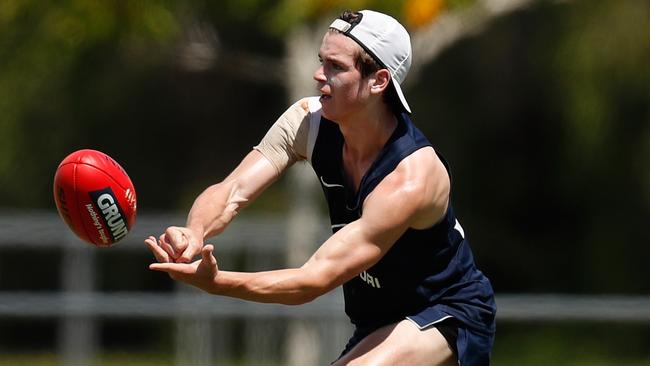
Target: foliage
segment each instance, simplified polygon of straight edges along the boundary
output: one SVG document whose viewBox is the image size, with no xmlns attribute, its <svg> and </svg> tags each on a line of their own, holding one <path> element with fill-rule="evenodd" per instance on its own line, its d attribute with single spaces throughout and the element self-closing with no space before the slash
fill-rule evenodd
<svg viewBox="0 0 650 366">
<path fill-rule="evenodd" d="M 648 171 L 650 164 L 650 82 L 648 24 L 644 19 L 649 10 L 647 2 L 582 1 L 560 5 L 543 4 L 496 21 L 479 36 L 460 42 L 427 67 L 417 85 L 407 93 L 417 111 L 416 120 L 451 163 L 455 175 L 454 202 L 481 266 L 493 280 L 497 291 L 531 292 L 648 293 L 646 261 L 650 240 L 644 223 L 650 215 Z"/>
<path fill-rule="evenodd" d="M 406 93 L 415 112 L 414 119 L 452 163 L 456 209 L 473 239 L 479 263 L 494 280 L 498 290 L 521 291 L 648 292 L 646 259 L 650 240 L 644 228 L 650 212 L 650 95 L 648 3 L 576 0 L 572 2 L 543 2 L 498 21 L 472 38 L 461 41 L 424 69 L 419 80 Z M 51 181 L 57 163 L 73 149 L 91 147 L 108 152 L 124 165 L 138 188 L 141 209 L 186 209 L 200 189 L 224 176 L 261 137 L 286 105 L 282 66 L 276 65 L 284 50 L 282 30 L 272 24 L 298 25 L 348 5 L 393 9 L 397 17 L 407 17 L 407 10 L 426 6 L 420 1 L 315 1 L 300 7 L 296 0 L 211 2 L 140 1 L 136 2 L 75 0 L 63 1 L 7 0 L 0 3 L 0 201 L 3 207 L 51 208 Z M 186 69 L 180 59 L 185 49 L 202 40 L 205 36 L 218 58 L 201 69 Z M 286 209 L 288 194 L 277 184 L 258 208 Z M 448 12 L 471 3 L 462 0 L 441 3 Z"/>
<path fill-rule="evenodd" d="M 417 124 L 452 164 L 454 206 L 472 243 L 479 266 L 491 277 L 497 292 L 648 293 L 649 236 L 646 228 L 650 210 L 650 33 L 647 18 L 650 2 L 634 1 L 576 0 L 559 2 L 541 1 L 534 6 L 499 20 L 477 34 L 454 45 L 424 69 L 407 94 Z M 371 7 L 391 12 L 414 29 L 446 11 L 470 5 L 474 1 L 378 0 L 185 1 L 0 0 L 0 207 L 5 208 L 52 208 L 51 185 L 56 164 L 73 149 L 91 147 L 108 152 L 126 167 L 138 189 L 141 210 L 186 210 L 200 189 L 224 176 L 260 138 L 286 105 L 282 71 L 283 38 L 292 27 L 316 22 L 322 14 L 334 14 L 345 7 Z M 501 326 L 495 350 L 496 364 L 603 364 L 603 359 L 622 365 L 648 364 L 647 350 L 636 344 L 648 341 L 647 327 L 627 338 L 640 357 L 621 360 L 606 351 L 601 339 L 610 339 L 610 329 L 596 332 L 600 340 L 566 343 L 595 333 L 583 328 L 567 337 L 563 329 L 527 335 L 530 328 L 510 333 Z M 45 276 L 52 253 L 42 250 L 28 259 L 40 263 L 29 278 L 6 277 L 2 284 L 33 284 L 39 289 L 56 285 L 57 276 Z M 199 69 L 186 69 L 180 59 L 185 49 L 202 40 L 214 47 L 217 60 Z M 250 209 L 285 211 L 292 192 L 279 182 Z M 8 358 L 7 364 L 53 364 L 51 356 L 39 358 Z M 133 275 L 127 271 L 110 279 L 118 281 Z M 626 328 L 611 334 L 625 336 Z M 25 260 L 10 261 L 17 267 Z"/>
<path fill-rule="evenodd" d="M 44 157 L 52 165 L 60 156 L 40 156 L 39 152 L 60 151 L 78 136 L 88 132 L 81 121 L 73 121 L 77 112 L 79 93 L 96 93 L 99 88 L 112 89 L 111 92 L 120 93 L 120 87 L 111 79 L 112 65 L 104 64 L 118 52 L 118 58 L 130 59 L 142 68 L 155 64 L 162 45 L 168 43 L 179 31 L 179 24 L 168 1 L 143 1 L 133 2 L 78 0 L 70 1 L 41 1 L 5 0 L 0 3 L 0 139 L 0 199 L 4 202 L 15 202 L 15 192 L 20 192 L 26 181 L 40 182 L 42 172 L 35 168 Z M 101 78 L 104 71 L 108 78 L 101 80 L 99 85 L 88 85 L 75 78 Z M 33 115 L 49 116 L 37 124 L 32 120 Z"/>
<path fill-rule="evenodd" d="M 282 0 L 277 7 L 273 8 L 269 14 L 268 21 L 271 30 L 282 33 L 291 28 L 295 23 L 316 22 L 325 17 L 329 18 L 345 10 L 372 9 L 388 13 L 405 22 L 407 27 L 416 28 L 427 24 L 435 19 L 443 9 L 450 10 L 467 6 L 475 2 L 474 0 L 315 0 Z"/>
<path fill-rule="evenodd" d="M 194 24 L 206 21 L 217 25 L 219 34 L 234 51 L 238 44 L 258 45 L 256 52 L 277 53 L 279 41 L 284 33 L 292 27 L 346 7 L 358 8 L 370 6 L 400 15 L 402 7 L 423 1 L 334 1 L 330 0 L 310 1 L 287 0 L 276 2 L 254 0 L 217 2 L 195 1 L 180 3 L 162 0 L 132 1 L 107 1 L 75 0 L 61 1 L 7 0 L 0 2 L 0 161 L 0 200 L 6 204 L 37 205 L 38 196 L 11 194 L 20 191 L 24 181 L 36 182 L 38 191 L 47 185 L 43 177 L 53 173 L 56 163 L 70 147 L 84 147 L 83 140 L 93 143 L 87 136 L 104 132 L 94 112 L 124 107 L 133 92 L 158 68 L 173 63 L 180 43 L 195 41 L 191 38 Z M 417 22 L 425 22 L 437 14 L 437 9 L 428 9 L 425 17 L 420 16 Z M 261 32 L 278 41 L 259 41 Z M 114 122 L 113 128 L 131 129 L 122 122 Z M 44 157 L 29 151 L 54 152 Z M 227 64 L 242 64 L 239 59 L 223 62 Z M 442 7 L 442 0 L 438 0 L 437 7 Z M 42 168 L 46 164 L 52 167 L 47 170 Z"/>
<path fill-rule="evenodd" d="M 568 323 L 563 324 L 543 322 L 539 323 L 502 324 L 498 327 L 492 360 L 495 365 L 512 366 L 518 365 L 541 366 L 547 365 L 594 366 L 619 365 L 635 366 L 650 365 L 650 354 L 644 342 L 647 338 L 649 328 L 643 325 L 633 324 L 602 324 Z"/>
</svg>

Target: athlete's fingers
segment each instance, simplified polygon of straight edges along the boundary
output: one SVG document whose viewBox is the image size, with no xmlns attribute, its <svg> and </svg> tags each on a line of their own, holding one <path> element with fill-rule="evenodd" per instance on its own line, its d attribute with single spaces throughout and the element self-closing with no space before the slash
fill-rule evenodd
<svg viewBox="0 0 650 366">
<path fill-rule="evenodd" d="M 217 265 L 217 261 L 215 257 L 212 252 L 214 248 L 212 244 L 206 244 L 202 249 L 201 253 L 202 255 L 202 260 L 200 264 L 200 265 L 205 266 L 209 266 L 210 271 L 214 271 Z"/>
<path fill-rule="evenodd" d="M 157 240 L 152 236 L 148 237 L 150 238 L 145 239 L 145 243 L 155 257 L 157 261 L 162 262 L 169 262 L 170 258 L 168 254 L 159 246 Z"/>
<path fill-rule="evenodd" d="M 170 258 L 175 259 L 177 258 L 177 255 L 173 247 L 169 242 L 167 239 L 166 234 L 161 234 L 159 238 L 159 240 L 158 245 L 167 253 Z"/>
<path fill-rule="evenodd" d="M 184 251 L 187 247 L 189 243 L 188 244 L 188 239 L 181 229 L 182 228 L 172 226 L 167 228 L 165 232 L 167 241 L 172 247 L 176 253 L 180 253 Z"/>
<path fill-rule="evenodd" d="M 190 242 L 188 246 L 176 260 L 176 262 L 181 263 L 189 263 L 201 249 L 200 244 L 194 245 Z"/>
<path fill-rule="evenodd" d="M 153 254 L 158 262 L 170 262 L 170 259 L 168 255 L 158 244 L 155 237 L 151 236 L 149 238 L 145 239 L 145 243 Z"/>
<path fill-rule="evenodd" d="M 194 256 L 192 254 L 192 249 L 189 248 L 185 250 L 176 260 L 177 263 L 190 263 Z"/>
<path fill-rule="evenodd" d="M 191 265 L 187 264 L 181 264 L 170 262 L 168 263 L 153 263 L 149 265 L 149 269 L 159 271 L 166 272 L 172 275 L 186 275 L 195 273 L 195 269 Z"/>
<path fill-rule="evenodd" d="M 177 280 L 178 278 L 176 273 L 173 268 L 172 268 L 166 265 L 170 263 L 153 263 L 149 265 L 149 269 L 152 270 L 167 273 L 172 279 Z"/>
<path fill-rule="evenodd" d="M 184 227 L 178 227 L 177 229 L 183 234 L 185 247 L 183 250 L 177 251 L 181 254 L 176 258 L 176 263 L 187 263 L 192 262 L 195 256 L 200 255 L 203 244 L 203 237 L 199 235 L 191 229 Z"/>
<path fill-rule="evenodd" d="M 169 263 L 153 263 L 149 265 L 149 269 L 159 271 L 166 272 L 170 271 L 170 267 L 165 264 L 167 264 Z"/>
</svg>

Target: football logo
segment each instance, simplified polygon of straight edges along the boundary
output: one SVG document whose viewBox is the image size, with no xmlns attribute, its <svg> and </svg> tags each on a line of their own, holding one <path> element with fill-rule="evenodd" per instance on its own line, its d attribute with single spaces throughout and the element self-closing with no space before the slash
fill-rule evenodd
<svg viewBox="0 0 650 366">
<path fill-rule="evenodd" d="M 104 227 L 108 227 L 110 231 L 108 232 L 114 242 L 118 241 L 128 234 L 128 227 L 124 219 L 125 216 L 115 197 L 114 193 L 110 187 L 106 187 L 105 189 L 89 192 L 90 197 L 95 204 L 97 208 L 101 213 L 104 225 L 100 222 L 97 213 L 91 205 L 87 205 L 87 209 L 102 240 L 106 239 L 105 243 L 108 243 Z"/>
</svg>

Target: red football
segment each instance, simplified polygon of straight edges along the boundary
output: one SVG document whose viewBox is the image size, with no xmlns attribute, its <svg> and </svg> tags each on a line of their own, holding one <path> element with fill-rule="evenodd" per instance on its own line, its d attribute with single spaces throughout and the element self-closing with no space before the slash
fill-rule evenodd
<svg viewBox="0 0 650 366">
<path fill-rule="evenodd" d="M 114 159 L 99 151 L 85 149 L 74 152 L 66 157 L 59 165 L 54 178 L 54 198 L 59 214 L 74 233 L 83 240 L 94 245 L 102 247 L 110 246 L 124 238 L 129 232 L 135 223 L 136 213 L 136 195 L 134 187 L 126 172 Z"/>
</svg>

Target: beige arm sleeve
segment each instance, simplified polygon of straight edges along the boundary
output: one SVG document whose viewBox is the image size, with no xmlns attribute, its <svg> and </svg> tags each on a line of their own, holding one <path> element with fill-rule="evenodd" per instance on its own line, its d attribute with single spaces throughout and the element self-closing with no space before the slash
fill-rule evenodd
<svg viewBox="0 0 650 366">
<path fill-rule="evenodd" d="M 309 130 L 309 112 L 308 99 L 305 98 L 298 101 L 286 110 L 271 127 L 261 141 L 254 149 L 263 154 L 272 164 L 276 169 L 278 173 L 281 173 L 287 168 L 297 161 L 306 159 L 307 155 L 307 141 Z"/>
</svg>

